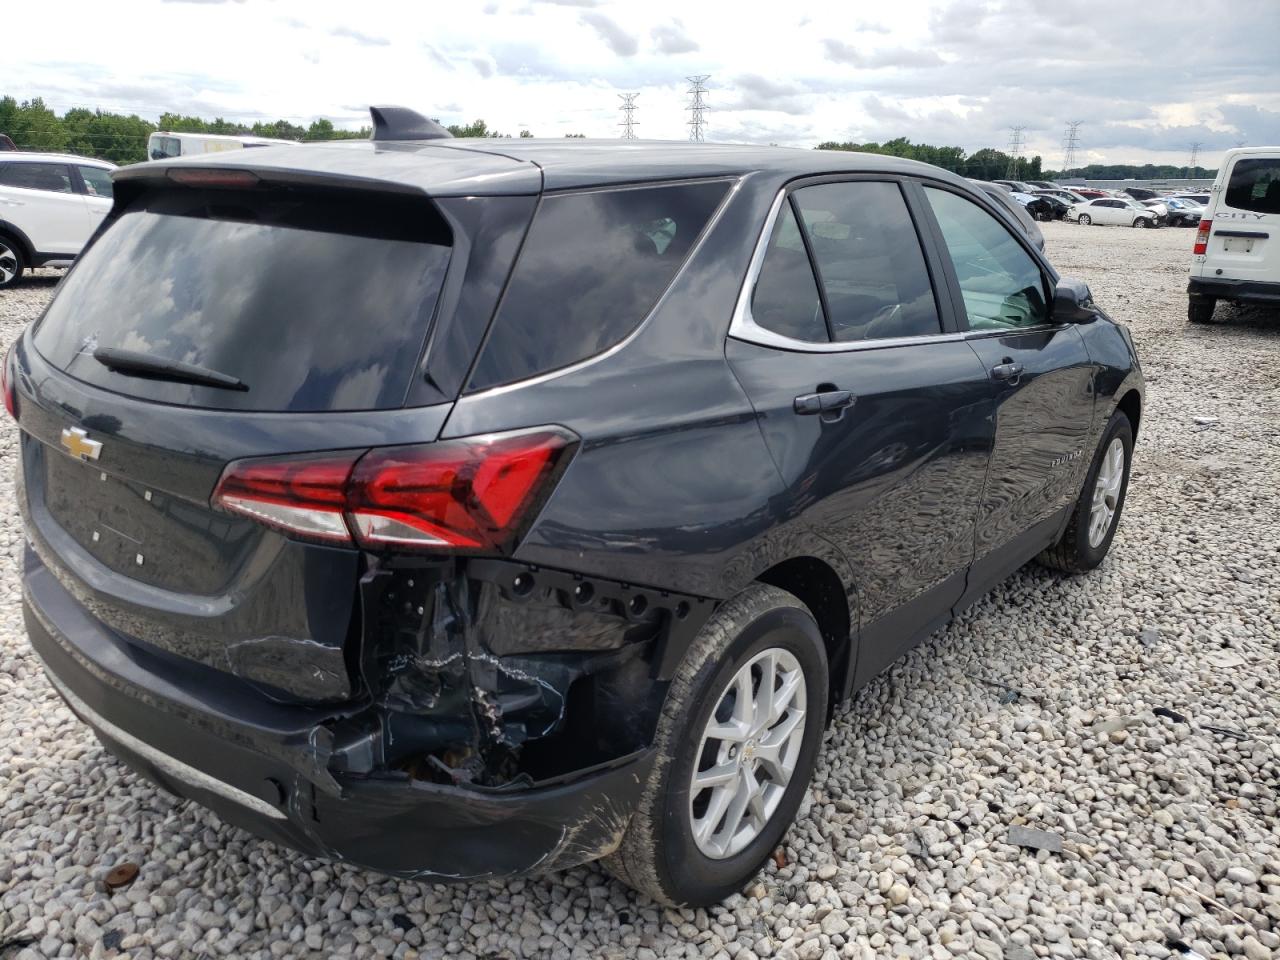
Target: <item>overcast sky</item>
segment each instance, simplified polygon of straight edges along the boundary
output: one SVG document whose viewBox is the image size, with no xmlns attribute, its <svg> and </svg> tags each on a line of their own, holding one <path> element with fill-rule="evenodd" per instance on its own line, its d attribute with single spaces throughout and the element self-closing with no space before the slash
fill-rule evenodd
<svg viewBox="0 0 1280 960">
<path fill-rule="evenodd" d="M 681 0 L 461 0 L 416 3 L 379 0 L 72 0 L 59 4 L 16 4 L 5 7 L 1 92 L 23 99 L 40 95 L 59 113 L 74 105 L 133 112 L 155 120 L 163 110 L 250 120 L 283 118 L 305 124 L 320 116 L 349 128 L 367 121 L 368 103 L 398 103 L 454 123 L 480 118 L 506 133 L 619 135 L 618 93 L 636 90 L 640 136 L 687 139 L 686 75 L 709 73 L 707 139 L 812 146 L 822 140 L 883 140 L 897 136 L 967 148 L 1008 145 L 1011 125 L 1025 125 L 1030 151 L 1059 166 L 1065 122 L 1081 119 L 1079 162 L 1187 162 L 1192 141 L 1203 141 L 1200 163 L 1213 167 L 1221 151 L 1237 142 L 1280 144 L 1280 0 L 1167 0 L 1139 5 L 1118 0 L 911 0 L 757 3 Z"/>
</svg>

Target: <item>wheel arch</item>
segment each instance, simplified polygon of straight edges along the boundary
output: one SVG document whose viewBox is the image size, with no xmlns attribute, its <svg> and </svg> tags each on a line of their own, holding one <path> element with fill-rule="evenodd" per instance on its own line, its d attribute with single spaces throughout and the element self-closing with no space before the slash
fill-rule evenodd
<svg viewBox="0 0 1280 960">
<path fill-rule="evenodd" d="M 1135 388 L 1131 388 L 1122 395 L 1116 405 L 1116 409 L 1124 413 L 1129 420 L 1133 430 L 1134 437 L 1137 437 L 1142 414 L 1142 399 L 1139 390 Z"/>
<path fill-rule="evenodd" d="M 817 623 L 824 639 L 829 667 L 828 723 L 838 701 L 844 698 L 856 661 L 856 649 L 854 637 L 854 617 L 845 583 L 831 564 L 815 556 L 798 556 L 777 563 L 759 575 L 756 580 L 786 591 L 799 599 L 808 609 Z"/>
<path fill-rule="evenodd" d="M 28 264 L 33 264 L 36 252 L 28 236 L 14 224 L 0 218 L 0 234 L 8 236 L 18 243 L 24 258 Z"/>
</svg>

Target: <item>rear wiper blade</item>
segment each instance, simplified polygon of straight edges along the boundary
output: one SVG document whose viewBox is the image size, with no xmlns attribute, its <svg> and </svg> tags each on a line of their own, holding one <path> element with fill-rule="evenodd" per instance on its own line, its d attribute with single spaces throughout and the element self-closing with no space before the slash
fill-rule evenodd
<svg viewBox="0 0 1280 960">
<path fill-rule="evenodd" d="M 235 377 L 197 365 L 129 350 L 111 347 L 98 347 L 93 352 L 94 359 L 114 372 L 129 376 L 186 383 L 236 391 L 249 391 L 249 386 Z"/>
</svg>

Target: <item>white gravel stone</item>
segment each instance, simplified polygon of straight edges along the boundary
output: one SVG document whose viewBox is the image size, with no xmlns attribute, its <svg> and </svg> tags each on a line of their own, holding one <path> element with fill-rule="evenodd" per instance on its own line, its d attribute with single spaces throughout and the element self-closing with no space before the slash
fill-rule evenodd
<svg viewBox="0 0 1280 960">
<path fill-rule="evenodd" d="M 1131 327 L 1149 381 L 1126 514 L 1108 561 L 1092 575 L 1069 579 L 1030 565 L 877 679 L 836 715 L 802 819 L 785 839 L 785 867 L 770 862 L 745 895 L 708 910 L 660 910 L 590 866 L 554 876 L 467 886 L 430 886 L 312 860 L 229 827 L 200 807 L 175 800 L 114 761 L 54 694 L 24 638 L 20 605 L 22 535 L 14 499 L 16 430 L 0 427 L 0 886 L 0 932 L 25 929 L 35 941 L 17 957 L 110 956 L 101 939 L 116 930 L 129 957 L 560 957 L 906 958 L 1167 957 L 1175 939 L 1212 958 L 1271 958 L 1280 950 L 1280 720 L 1274 707 L 1280 686 L 1280 492 L 1280 314 L 1221 306 L 1231 325 L 1192 327 L 1185 322 L 1185 278 L 1193 231 L 1045 225 L 1048 251 L 1061 272 L 1087 279 L 1103 308 Z M 0 351 L 44 308 L 58 274 L 40 270 L 19 288 L 0 293 Z M 1062 854 L 1017 849 L 1005 841 L 1015 823 L 1061 835 Z M 142 866 L 132 887 L 109 894 L 94 887 L 109 866 L 127 859 Z M 973 675 L 998 680 L 1025 693 L 1012 704 Z M 1162 706 L 1187 722 L 1154 715 Z"/>
</svg>

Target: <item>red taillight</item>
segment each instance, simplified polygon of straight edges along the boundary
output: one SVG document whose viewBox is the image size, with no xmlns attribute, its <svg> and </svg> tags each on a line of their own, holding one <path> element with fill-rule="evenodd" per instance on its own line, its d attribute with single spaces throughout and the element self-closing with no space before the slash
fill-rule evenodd
<svg viewBox="0 0 1280 960">
<path fill-rule="evenodd" d="M 508 546 L 548 489 L 548 483 L 576 438 L 556 427 L 419 445 L 292 458 L 270 458 L 240 461 L 228 466 L 213 495 L 213 505 L 240 513 L 287 532 L 332 542 L 356 541 L 371 549 L 390 546 L 444 549 L 501 550 Z"/>
<path fill-rule="evenodd" d="M 345 542 L 351 539 L 344 517 L 346 483 L 362 451 L 294 458 L 265 458 L 231 463 L 224 472 L 213 497 L 214 505 L 248 516 L 276 529 L 328 541 Z"/>
<path fill-rule="evenodd" d="M 3 391 L 5 407 L 10 416 L 17 420 L 18 416 L 16 390 L 11 373 L 12 357 L 12 345 L 5 355 L 2 366 L 0 366 L 0 387 Z"/>
<path fill-rule="evenodd" d="M 192 167 L 170 169 L 167 174 L 169 178 L 184 185 L 202 187 L 249 188 L 257 186 L 260 180 L 256 174 L 245 170 L 212 169 L 207 168 Z"/>
<path fill-rule="evenodd" d="M 1193 255 L 1204 255 L 1207 251 L 1207 244 L 1210 234 L 1212 221 L 1207 219 L 1202 219 L 1199 224 L 1193 248 Z"/>
</svg>

